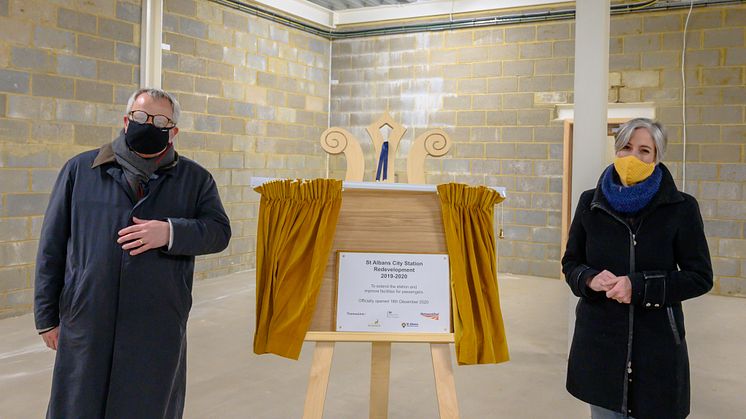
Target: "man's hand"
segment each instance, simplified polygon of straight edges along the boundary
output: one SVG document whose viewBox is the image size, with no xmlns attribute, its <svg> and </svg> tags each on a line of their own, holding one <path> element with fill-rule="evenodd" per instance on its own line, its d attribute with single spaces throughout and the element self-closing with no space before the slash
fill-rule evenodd
<svg viewBox="0 0 746 419">
<path fill-rule="evenodd" d="M 46 346 L 53 350 L 57 350 L 59 337 L 59 326 L 58 326 L 50 330 L 41 334 L 41 336 Z"/>
<path fill-rule="evenodd" d="M 618 281 L 611 290 L 607 291 L 606 294 L 607 298 L 614 299 L 620 303 L 627 304 L 631 304 L 631 298 L 632 290 L 631 281 L 628 276 L 621 276 L 623 277 L 618 277 Z"/>
<path fill-rule="evenodd" d="M 604 270 L 592 278 L 587 284 L 592 290 L 599 292 L 608 292 L 616 285 L 619 280 L 619 278 L 607 270 Z"/>
<path fill-rule="evenodd" d="M 143 220 L 133 216 L 134 224 L 122 229 L 118 232 L 119 236 L 117 243 L 121 245 L 123 250 L 130 250 L 130 255 L 135 256 L 151 249 L 156 249 L 168 245 L 170 234 L 170 226 L 167 221 L 149 220 Z"/>
</svg>

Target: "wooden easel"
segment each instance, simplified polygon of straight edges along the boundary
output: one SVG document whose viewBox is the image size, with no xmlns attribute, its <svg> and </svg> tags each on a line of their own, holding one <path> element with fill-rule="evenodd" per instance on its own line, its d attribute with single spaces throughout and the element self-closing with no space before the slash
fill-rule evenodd
<svg viewBox="0 0 746 419">
<path fill-rule="evenodd" d="M 328 154 L 345 154 L 347 168 L 345 180 L 348 185 L 357 184 L 355 188 L 345 187 L 334 240 L 319 293 L 313 320 L 304 340 L 316 342 L 304 408 L 304 419 L 322 418 L 335 342 L 371 342 L 370 418 L 387 419 L 388 411 L 391 347 L 392 342 L 429 342 L 440 418 L 459 419 L 459 412 L 449 344 L 454 343 L 453 325 L 449 333 L 397 333 L 337 332 L 335 328 L 337 252 L 344 251 L 395 253 L 447 253 L 440 203 L 435 188 L 425 184 L 424 164 L 427 157 L 440 157 L 448 152 L 452 143 L 447 133 L 440 129 L 431 129 L 421 134 L 411 142 L 407 160 L 407 180 L 410 186 L 393 183 L 397 148 L 406 130 L 386 112 L 380 118 L 369 125 L 366 130 L 372 141 L 377 165 L 384 142 L 388 142 L 387 165 L 391 172 L 379 183 L 362 183 L 365 171 L 365 159 L 359 142 L 350 132 L 340 127 L 330 127 L 321 136 L 321 146 Z M 385 140 L 381 131 L 385 126 L 392 130 Z"/>
<path fill-rule="evenodd" d="M 366 191 L 345 191 L 333 246 L 318 299 L 316 311 L 306 340 L 316 342 L 303 417 L 309 419 L 322 417 L 335 342 L 372 342 L 370 397 L 370 418 L 387 418 L 391 351 L 391 342 L 430 342 L 439 408 L 441 418 L 459 418 L 449 344 L 454 342 L 453 333 L 437 334 L 392 334 L 336 332 L 334 328 L 336 308 L 336 255 L 339 250 L 382 252 L 447 253 L 439 204 L 436 193 L 370 189 Z M 450 138 L 443 130 L 433 129 L 424 133 L 413 141 L 407 160 L 407 179 L 410 184 L 425 184 L 424 163 L 426 156 L 438 157 L 447 153 L 451 146 Z M 330 154 L 345 154 L 347 165 L 346 181 L 363 181 L 365 160 L 358 140 L 342 127 L 331 127 L 321 135 L 321 146 Z M 384 182 L 393 184 L 397 148 L 407 130 L 386 112 L 365 128 L 373 143 L 377 164 L 384 141 L 389 141 L 388 166 L 391 172 Z M 381 131 L 385 126 L 392 130 L 385 140 Z"/>
<path fill-rule="evenodd" d="M 371 368 L 370 401 L 369 418 L 388 418 L 388 406 L 391 348 L 391 342 L 430 342 L 433 367 L 435 378 L 438 406 L 441 418 L 459 418 L 459 413 L 451 362 L 449 341 L 445 338 L 443 343 L 432 343 L 439 338 L 433 335 L 418 337 L 414 337 L 410 340 L 402 340 L 400 336 L 389 336 L 381 336 L 382 340 L 391 337 L 391 341 L 372 341 Z M 335 342 L 342 341 L 349 341 L 370 342 L 371 338 L 367 336 L 355 336 L 350 333 L 344 333 L 339 336 L 330 336 L 316 335 L 311 331 L 306 340 L 317 340 L 316 344 L 305 402 L 303 418 L 322 418 L 323 411 Z M 320 340 L 327 337 L 332 340 Z"/>
<path fill-rule="evenodd" d="M 304 419 L 322 418 L 335 342 L 370 342 L 372 346 L 371 362 L 370 404 L 369 418 L 387 418 L 388 410 L 391 346 L 392 342 L 421 342 L 430 344 L 440 418 L 458 418 L 459 414 L 449 344 L 454 342 L 454 333 L 391 333 L 335 332 L 336 297 L 336 261 L 338 251 L 413 253 L 447 253 L 437 193 L 388 189 L 376 189 L 373 183 L 370 189 L 345 189 L 333 245 L 318 297 L 316 309 L 306 340 L 316 342 L 304 408 Z"/>
</svg>

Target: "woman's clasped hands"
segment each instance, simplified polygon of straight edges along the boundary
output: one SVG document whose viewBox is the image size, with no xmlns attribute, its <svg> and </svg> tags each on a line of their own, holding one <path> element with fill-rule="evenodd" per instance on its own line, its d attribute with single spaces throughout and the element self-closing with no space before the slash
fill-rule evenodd
<svg viewBox="0 0 746 419">
<path fill-rule="evenodd" d="M 631 297 L 632 291 L 631 282 L 628 276 L 617 276 L 607 270 L 604 270 L 589 280 L 588 287 L 595 291 L 601 292 L 605 292 L 607 298 L 615 300 L 620 303 L 629 304 L 631 301 Z"/>
</svg>

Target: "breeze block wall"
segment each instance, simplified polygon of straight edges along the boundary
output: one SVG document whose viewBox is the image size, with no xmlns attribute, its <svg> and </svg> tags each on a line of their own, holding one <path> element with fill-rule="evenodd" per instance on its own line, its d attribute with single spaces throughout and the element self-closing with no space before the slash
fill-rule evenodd
<svg viewBox="0 0 746 419">
<path fill-rule="evenodd" d="M 316 178 L 325 176 L 326 158 L 318 140 L 328 124 L 330 41 L 313 35 L 207 1 L 183 0 L 165 0 L 163 41 L 171 49 L 163 52 L 163 88 L 176 94 L 182 106 L 181 131 L 176 146 L 179 152 L 197 161 L 212 172 L 217 181 L 222 199 L 232 223 L 233 235 L 229 248 L 220 254 L 203 257 L 197 268 L 197 278 L 220 275 L 254 268 L 259 195 L 250 186 L 251 176 L 279 178 Z"/>
<path fill-rule="evenodd" d="M 23 0 L 1 0 L 0 5 L 0 178 L 0 317 L 31 311 L 34 264 L 42 220 L 53 184 L 60 168 L 70 157 L 111 140 L 121 127 L 124 110 L 123 100 L 138 86 L 140 13 L 139 2 L 100 0 L 94 2 Z"/>
<path fill-rule="evenodd" d="M 507 187 L 508 199 L 496 209 L 496 225 L 504 224 L 505 239 L 498 241 L 500 271 L 557 278 L 560 274 L 560 244 L 563 138 L 563 122 L 555 120 L 555 105 L 573 103 L 574 75 L 574 21 L 569 20 L 399 35 L 333 41 L 332 56 L 331 125 L 348 128 L 362 143 L 368 155 L 366 181 L 374 178 L 372 147 L 364 128 L 386 110 L 408 129 L 396 166 L 399 181 L 404 181 L 405 159 L 410 142 L 425 129 L 438 126 L 450 133 L 455 143 L 447 157 L 428 160 L 426 178 L 429 183 L 457 182 Z M 700 201 L 716 276 L 715 293 L 746 296 L 746 107 L 746 71 L 746 4 L 694 9 L 689 22 L 685 71 L 687 108 L 686 190 Z M 622 80 L 618 98 L 623 102 L 653 102 L 659 119 L 669 128 L 670 142 L 666 160 L 681 188 L 683 175 L 681 54 L 686 10 L 612 15 L 610 47 L 610 79 Z M 332 173 L 339 178 L 344 175 L 344 158 L 332 158 Z M 610 101 L 616 100 L 617 89 L 609 89 Z"/>
<path fill-rule="evenodd" d="M 203 164 L 215 176 L 224 203 L 232 221 L 233 237 L 229 248 L 219 254 L 198 258 L 196 278 L 200 279 L 253 268 L 258 195 L 248 185 L 251 176 L 316 178 L 324 175 L 326 158 L 319 147 L 319 136 L 328 125 L 329 65 L 330 41 L 203 0 L 165 0 L 163 42 L 171 49 L 163 51 L 163 88 L 176 94 L 184 109 L 176 144 L 176 151 Z M 28 312 L 32 309 L 34 264 L 42 220 L 53 184 L 62 164 L 75 154 L 97 148 L 113 139 L 121 128 L 127 98 L 139 85 L 141 1 L 133 0 L 57 1 L 27 0 L 0 0 L 0 213 L 0 318 Z"/>
</svg>

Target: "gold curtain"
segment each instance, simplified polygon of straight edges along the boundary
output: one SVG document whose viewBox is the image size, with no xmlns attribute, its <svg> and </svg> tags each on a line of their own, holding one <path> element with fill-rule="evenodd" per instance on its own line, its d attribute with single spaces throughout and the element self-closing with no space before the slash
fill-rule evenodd
<svg viewBox="0 0 746 419">
<path fill-rule="evenodd" d="M 256 328 L 254 338 L 254 352 L 258 354 L 271 353 L 297 360 L 316 305 L 316 300 L 331 249 L 341 204 L 342 181 L 331 179 L 316 179 L 311 181 L 283 180 L 266 183 L 254 189 L 261 194 L 257 235 L 256 274 Z"/>
<path fill-rule="evenodd" d="M 494 206 L 504 200 L 497 191 L 484 187 L 472 187 L 462 184 L 449 183 L 438 186 L 450 268 L 453 320 L 457 358 L 459 365 L 494 363 L 504 362 L 509 359 L 508 349 L 500 307 L 497 282 L 496 249 L 494 230 Z"/>
</svg>

